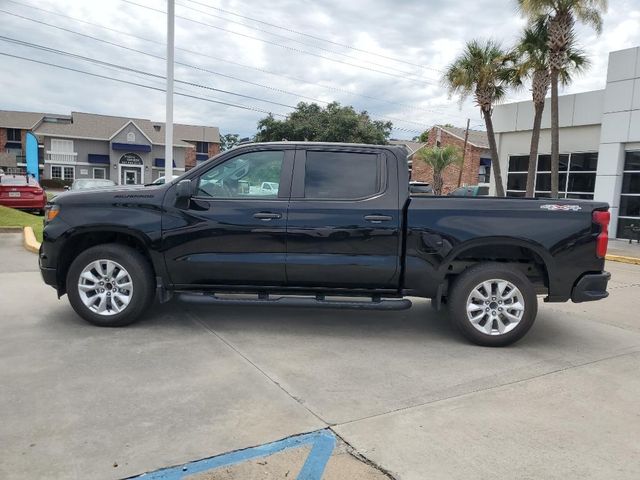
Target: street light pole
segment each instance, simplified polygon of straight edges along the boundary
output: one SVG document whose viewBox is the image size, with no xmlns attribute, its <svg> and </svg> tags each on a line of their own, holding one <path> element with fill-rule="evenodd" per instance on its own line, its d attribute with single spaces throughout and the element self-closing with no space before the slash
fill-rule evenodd
<svg viewBox="0 0 640 480">
<path fill-rule="evenodd" d="M 165 134 L 165 169 L 164 167 L 165 182 L 170 182 L 173 177 L 173 98 L 174 76 L 174 28 L 175 6 L 174 0 L 168 0 L 167 19 L 167 70 L 166 79 L 167 83 L 166 88 L 166 111 Z"/>
</svg>

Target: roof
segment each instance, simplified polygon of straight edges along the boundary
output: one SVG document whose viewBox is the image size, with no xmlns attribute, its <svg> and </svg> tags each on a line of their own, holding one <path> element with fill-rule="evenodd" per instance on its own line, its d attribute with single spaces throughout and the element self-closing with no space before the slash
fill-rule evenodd
<svg viewBox="0 0 640 480">
<path fill-rule="evenodd" d="M 490 149 L 488 140 L 487 133 L 484 131 L 469 129 L 468 138 L 468 143 L 479 148 Z M 465 136 L 466 128 L 452 127 L 440 125 L 435 126 L 445 131 L 454 136 L 464 140 Z"/>
<path fill-rule="evenodd" d="M 12 111 L 0 110 L 0 128 L 32 129 L 37 122 L 43 117 L 44 113 L 28 112 Z"/>
<path fill-rule="evenodd" d="M 56 136 L 62 136 L 76 138 L 88 138 L 108 141 L 116 133 L 132 121 L 154 144 L 164 144 L 165 134 L 165 124 L 161 122 L 156 122 L 146 119 L 112 116 L 81 112 L 72 112 L 71 116 L 59 115 L 46 115 L 41 113 L 0 111 L 0 127 L 6 122 L 8 127 L 30 129 L 45 116 L 70 119 L 70 122 L 52 123 L 44 121 L 40 123 L 34 131 L 37 135 Z M 216 127 L 174 124 L 174 146 L 190 146 L 189 142 L 197 141 L 220 143 L 219 129 Z M 17 126 L 28 124 L 28 126 Z"/>
</svg>

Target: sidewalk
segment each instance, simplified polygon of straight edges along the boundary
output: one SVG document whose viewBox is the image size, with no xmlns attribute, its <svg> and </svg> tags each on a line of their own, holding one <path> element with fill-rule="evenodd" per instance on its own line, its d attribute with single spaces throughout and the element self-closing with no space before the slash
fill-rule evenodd
<svg viewBox="0 0 640 480">
<path fill-rule="evenodd" d="M 616 261 L 618 257 L 623 257 L 632 260 L 637 260 L 637 263 L 640 264 L 640 244 L 634 241 L 631 245 L 628 240 L 616 239 L 610 239 L 609 242 L 607 254 L 607 259 Z"/>
</svg>

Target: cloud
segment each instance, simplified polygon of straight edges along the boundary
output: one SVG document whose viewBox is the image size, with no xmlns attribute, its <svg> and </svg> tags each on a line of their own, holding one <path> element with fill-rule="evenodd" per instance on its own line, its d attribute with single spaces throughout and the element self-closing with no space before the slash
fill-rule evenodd
<svg viewBox="0 0 640 480">
<path fill-rule="evenodd" d="M 176 18 L 176 61 L 198 68 L 176 65 L 176 79 L 210 87 L 206 89 L 177 83 L 175 91 L 286 115 L 291 109 L 268 101 L 290 106 L 313 98 L 323 102 L 336 100 L 370 112 L 375 118 L 394 119 L 396 137 L 407 138 L 437 122 L 463 125 L 469 116 L 472 126 L 482 125 L 482 118 L 470 99 L 460 107 L 457 99 L 449 99 L 440 82 L 441 71 L 454 59 L 466 41 L 476 38 L 494 38 L 506 45 L 514 41 L 525 21 L 517 14 L 513 1 L 479 0 L 472 2 L 406 0 L 400 3 L 380 0 L 321 0 L 311 3 L 291 0 L 251 1 L 225 0 L 176 0 L 176 14 L 185 18 Z M 165 72 L 164 55 L 166 16 L 122 1 L 86 2 L 79 0 L 0 0 L 1 9 L 114 43 L 109 44 L 2 13 L 3 35 L 164 76 Z M 0 108 L 54 112 L 85 111 L 162 120 L 164 116 L 164 93 L 19 60 L 3 57 L 3 94 Z M 599 38 L 589 28 L 578 26 L 579 42 L 586 47 L 593 63 L 591 70 L 564 90 L 564 94 L 604 87 L 608 51 L 640 45 L 640 6 L 636 0 L 617 0 L 605 17 L 605 30 Z M 223 132 L 236 132 L 246 137 L 255 134 L 256 123 L 265 114 L 194 99 L 175 96 L 175 121 L 219 126 Z M 105 75 L 117 79 L 163 88 L 164 80 L 123 71 L 0 41 L 0 51 Z M 208 8 L 207 4 L 290 29 L 279 29 Z M 27 4 L 113 29 L 108 30 L 22 5 Z M 132 0 L 149 7 L 164 10 L 167 2 L 159 0 Z M 510 100 L 527 99 L 527 89 L 509 95 Z M 112 30 L 124 32 L 150 40 L 145 41 Z M 211 90 L 225 90 L 253 99 Z M 335 43 L 324 42 L 313 37 L 328 39 Z"/>
</svg>

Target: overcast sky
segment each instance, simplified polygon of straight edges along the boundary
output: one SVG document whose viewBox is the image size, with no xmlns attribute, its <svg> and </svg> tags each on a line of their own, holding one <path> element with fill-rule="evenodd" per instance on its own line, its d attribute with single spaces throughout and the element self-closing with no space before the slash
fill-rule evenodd
<svg viewBox="0 0 640 480">
<path fill-rule="evenodd" d="M 176 0 L 176 63 L 175 79 L 207 87 L 175 83 L 177 92 L 285 115 L 300 101 L 339 102 L 371 113 L 374 118 L 394 121 L 393 138 L 410 138 L 435 123 L 450 123 L 463 127 L 468 116 L 472 127 L 483 128 L 482 119 L 470 100 L 461 106 L 456 98 L 450 100 L 440 82 L 441 72 L 471 38 L 492 38 L 509 46 L 525 23 L 514 8 L 515 0 L 426 1 L 356 0 L 318 0 L 311 2 L 288 0 L 251 1 L 221 0 Z M 15 0 L 0 0 L 1 35 L 156 75 L 149 76 L 0 40 L 0 52 L 60 65 L 126 81 L 164 88 L 165 65 L 166 17 L 166 1 L 158 0 Z M 164 120 L 164 93 L 0 55 L 0 109 L 65 113 L 79 111 Z M 579 43 L 586 48 L 594 65 L 562 94 L 604 88 L 608 52 L 640 45 L 640 0 L 611 0 L 602 35 L 598 38 L 590 28 L 578 27 Z M 175 122 L 220 126 L 221 132 L 252 136 L 263 113 L 181 96 L 175 96 Z M 529 90 L 509 93 L 507 101 L 530 98 Z M 248 98 L 212 90 L 216 89 L 256 98 Z M 98 38 L 103 41 L 77 35 L 73 31 Z"/>
</svg>

